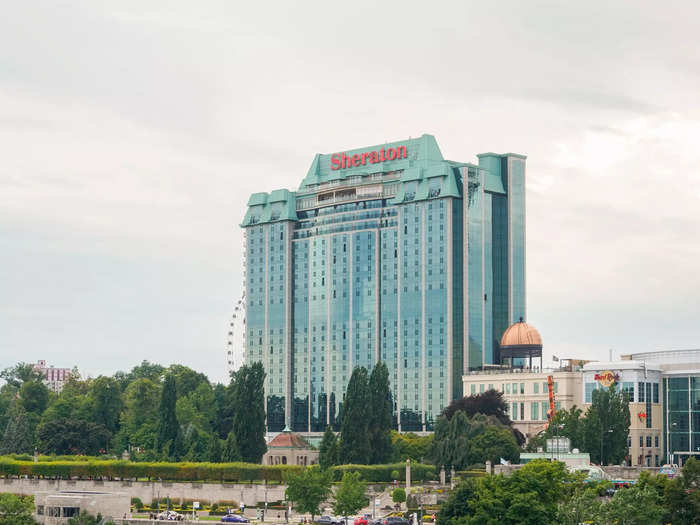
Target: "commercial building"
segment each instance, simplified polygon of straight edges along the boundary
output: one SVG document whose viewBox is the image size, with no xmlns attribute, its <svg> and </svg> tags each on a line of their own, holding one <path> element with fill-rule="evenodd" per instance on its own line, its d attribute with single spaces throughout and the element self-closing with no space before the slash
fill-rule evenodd
<svg viewBox="0 0 700 525">
<path fill-rule="evenodd" d="M 661 370 L 662 382 L 661 396 L 662 410 L 662 429 L 664 440 L 664 448 L 663 453 L 668 462 L 681 464 L 690 457 L 700 458 L 700 349 L 688 349 L 638 353 L 622 356 L 622 359 L 642 362 L 651 367 L 656 367 Z"/>
<path fill-rule="evenodd" d="M 628 440 L 628 464 L 636 466 L 659 466 L 664 459 L 662 428 L 662 401 L 660 393 L 661 381 L 661 369 L 643 361 L 628 360 L 610 362 L 592 362 L 583 366 L 583 381 L 584 411 L 591 405 L 594 391 L 614 385 L 628 394 L 630 417 L 630 424 Z"/>
<path fill-rule="evenodd" d="M 246 362 L 263 362 L 267 374 L 265 390 L 269 431 L 281 431 L 286 425 L 296 432 L 321 432 L 329 424 L 338 429 L 346 385 L 355 366 L 373 367 L 380 359 L 389 367 L 396 428 L 407 431 L 431 430 L 435 418 L 450 401 L 462 395 L 462 374 L 500 361 L 498 340 L 509 325 L 526 315 L 525 250 L 525 157 L 519 154 L 478 154 L 478 164 L 446 160 L 430 134 L 418 138 L 316 157 L 297 191 L 279 190 L 251 195 L 242 225 L 245 235 Z"/>
<path fill-rule="evenodd" d="M 44 382 L 48 388 L 54 392 L 60 392 L 65 384 L 68 380 L 71 372 L 70 368 L 56 368 L 53 366 L 47 366 L 45 360 L 39 360 L 33 367 L 34 371 L 44 375 Z"/>
<path fill-rule="evenodd" d="M 556 410 L 568 409 L 575 405 L 582 406 L 581 384 L 582 380 L 580 361 L 565 361 L 560 368 L 550 369 L 525 366 L 513 367 L 506 357 L 503 367 L 493 367 L 469 372 L 463 376 L 463 389 L 465 395 L 477 394 L 493 389 L 503 393 L 513 425 L 528 438 L 533 436 L 545 429 L 548 418 L 549 400 L 548 376 L 552 376 Z M 541 356 L 542 342 L 540 335 L 533 326 L 523 322 L 513 323 L 503 335 L 499 347 L 509 349 L 522 349 Z M 541 367 L 541 357 L 538 360 Z"/>
</svg>

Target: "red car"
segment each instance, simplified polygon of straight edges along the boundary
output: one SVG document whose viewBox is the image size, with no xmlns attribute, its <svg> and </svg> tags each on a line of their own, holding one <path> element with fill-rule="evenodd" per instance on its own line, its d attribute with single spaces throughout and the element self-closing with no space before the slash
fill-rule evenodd
<svg viewBox="0 0 700 525">
<path fill-rule="evenodd" d="M 366 515 L 358 516 L 354 521 L 354 525 L 368 525 L 368 521 L 371 517 L 372 516 L 368 514 L 364 514 Z"/>
</svg>

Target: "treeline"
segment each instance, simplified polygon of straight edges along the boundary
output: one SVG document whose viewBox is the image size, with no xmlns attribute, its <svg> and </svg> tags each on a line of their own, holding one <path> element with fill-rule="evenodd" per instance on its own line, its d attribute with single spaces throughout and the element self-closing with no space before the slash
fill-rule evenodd
<svg viewBox="0 0 700 525">
<path fill-rule="evenodd" d="M 700 461 L 690 458 L 683 468 L 682 475 L 674 478 L 642 472 L 637 482 L 630 487 L 615 491 L 609 481 L 585 482 L 583 473 L 569 473 L 562 462 L 533 461 L 508 476 L 494 475 L 466 479 L 457 486 L 438 513 L 437 525 L 480 525 L 486 523 L 510 524 L 577 525 L 584 523 L 593 525 L 628 524 L 663 525 L 697 525 L 700 521 Z"/>
<path fill-rule="evenodd" d="M 7 457 L 0 459 L 0 476 L 8 477 L 17 476 L 27 476 L 35 478 L 66 479 L 97 479 L 191 481 L 225 482 L 256 481 L 270 481 L 283 482 L 287 473 L 299 471 L 306 467 L 291 465 L 265 465 L 246 463 L 213 463 L 203 462 L 193 463 L 135 462 L 118 460 L 68 461 L 49 461 L 39 462 L 14 460 Z M 365 482 L 388 482 L 405 479 L 405 465 L 400 463 L 381 465 L 347 465 L 337 466 L 330 469 L 333 481 L 340 481 L 345 472 L 357 472 Z M 411 475 L 413 480 L 432 480 L 436 478 L 436 468 L 432 465 L 416 464 L 411 465 Z"/>
<path fill-rule="evenodd" d="M 245 366 L 233 375 L 228 385 L 212 384 L 205 375 L 178 364 L 165 367 L 145 361 L 128 372 L 118 372 L 111 376 L 82 379 L 75 369 L 59 395 L 49 391 L 30 364 L 21 363 L 0 373 L 5 383 L 0 389 L 0 454 L 33 454 L 35 450 L 45 454 L 70 455 L 120 454 L 125 450 L 130 450 L 132 459 L 139 461 L 164 461 L 259 462 L 266 449 L 263 389 L 264 372 L 261 364 Z"/>
</svg>

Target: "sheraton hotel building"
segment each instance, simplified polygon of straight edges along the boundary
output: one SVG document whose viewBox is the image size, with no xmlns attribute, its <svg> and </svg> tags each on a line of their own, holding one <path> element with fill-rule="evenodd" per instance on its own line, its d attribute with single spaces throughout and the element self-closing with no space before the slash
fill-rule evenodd
<svg viewBox="0 0 700 525">
<path fill-rule="evenodd" d="M 526 317 L 525 242 L 525 156 L 517 154 L 480 153 L 477 163 L 445 160 L 433 135 L 331 154 L 317 154 L 297 191 L 279 190 L 251 195 L 242 225 L 245 236 L 246 363 L 262 362 L 266 371 L 265 388 L 268 430 L 275 433 L 287 427 L 298 432 L 322 432 L 328 424 L 339 429 L 345 391 L 353 368 L 362 366 L 370 370 L 381 359 L 389 370 L 396 428 L 403 431 L 428 431 L 444 407 L 462 394 L 462 374 L 501 361 L 498 342 L 509 325 Z"/>
</svg>

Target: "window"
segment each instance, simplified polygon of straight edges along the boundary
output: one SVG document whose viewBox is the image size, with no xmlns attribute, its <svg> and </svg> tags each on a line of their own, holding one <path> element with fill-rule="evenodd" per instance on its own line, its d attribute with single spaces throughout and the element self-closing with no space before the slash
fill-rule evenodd
<svg viewBox="0 0 700 525">
<path fill-rule="evenodd" d="M 628 398 L 630 402 L 634 402 L 634 382 L 623 382 L 622 385 L 622 393 L 627 394 Z"/>
<path fill-rule="evenodd" d="M 542 400 L 541 405 L 541 419 L 546 421 L 547 417 L 547 413 L 549 406 L 548 407 L 548 402 Z"/>
<path fill-rule="evenodd" d="M 513 394 L 517 394 L 518 387 L 518 383 L 512 383 L 512 392 Z"/>
<path fill-rule="evenodd" d="M 632 440 L 631 435 L 628 434 L 627 441 L 627 447 L 630 448 L 631 448 L 632 444 Z"/>
<path fill-rule="evenodd" d="M 521 402 L 520 405 L 520 419 L 522 420 L 526 419 L 525 418 L 524 412 L 525 410 L 524 408 L 525 404 Z"/>
<path fill-rule="evenodd" d="M 538 402 L 532 402 L 531 405 L 531 419 L 534 420 L 538 420 L 539 404 Z"/>
<path fill-rule="evenodd" d="M 658 448 L 659 446 L 659 436 L 657 435 L 655 436 L 654 437 L 654 447 Z"/>
<path fill-rule="evenodd" d="M 558 393 L 558 382 L 554 382 L 553 385 L 553 391 L 555 394 Z"/>
<path fill-rule="evenodd" d="M 595 382 L 588 382 L 586 383 L 585 384 L 585 398 L 584 402 L 587 403 L 592 403 L 592 395 L 593 391 L 597 389 L 597 383 Z"/>
<path fill-rule="evenodd" d="M 524 394 L 525 392 L 525 385 L 524 383 L 520 383 L 520 394 Z"/>
<path fill-rule="evenodd" d="M 477 385 L 473 384 L 471 386 L 471 393 L 472 395 L 476 393 L 476 386 Z"/>
<path fill-rule="evenodd" d="M 493 384 L 489 384 L 488 386 L 488 390 L 493 390 Z"/>
<path fill-rule="evenodd" d="M 646 436 L 646 446 L 647 448 L 651 448 L 652 446 L 652 437 L 650 436 Z"/>
<path fill-rule="evenodd" d="M 512 418 L 514 421 L 517 420 L 517 403 L 512 403 Z"/>
<path fill-rule="evenodd" d="M 511 392 L 511 385 L 512 384 L 508 383 L 504 386 L 506 387 L 505 393 L 506 391 L 506 394 L 510 394 Z"/>
<path fill-rule="evenodd" d="M 539 392 L 539 383 L 537 382 L 536 381 L 533 385 L 533 392 L 536 394 L 540 393 Z"/>
<path fill-rule="evenodd" d="M 638 386 L 638 402 L 643 403 L 645 402 L 645 383 L 639 381 Z"/>
<path fill-rule="evenodd" d="M 642 448 L 643 448 L 644 444 L 643 436 L 640 435 L 639 438 L 639 447 Z"/>
<path fill-rule="evenodd" d="M 484 392 L 484 384 L 480 384 L 479 387 L 479 392 L 482 393 Z"/>
<path fill-rule="evenodd" d="M 658 404 L 659 402 L 659 384 L 654 382 L 653 387 L 653 403 Z"/>
</svg>

